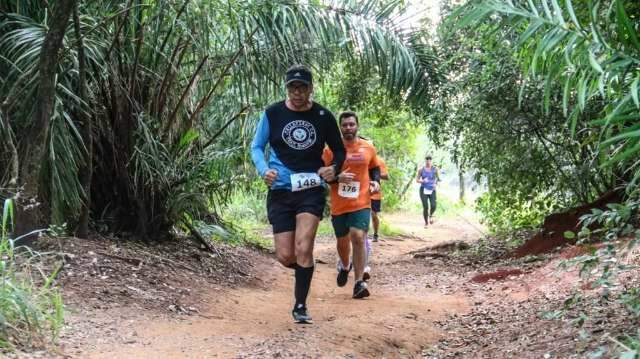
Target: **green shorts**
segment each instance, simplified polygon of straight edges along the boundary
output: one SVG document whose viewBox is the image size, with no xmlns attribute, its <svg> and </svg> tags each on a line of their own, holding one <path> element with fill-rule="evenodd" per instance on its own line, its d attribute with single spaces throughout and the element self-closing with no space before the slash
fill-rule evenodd
<svg viewBox="0 0 640 359">
<path fill-rule="evenodd" d="M 357 210 L 357 211 L 345 213 L 337 216 L 332 216 L 332 223 L 335 233 L 337 237 L 341 237 L 346 236 L 349 232 L 350 228 L 360 229 L 364 231 L 368 231 L 369 227 L 370 219 L 370 209 L 368 208 Z"/>
</svg>

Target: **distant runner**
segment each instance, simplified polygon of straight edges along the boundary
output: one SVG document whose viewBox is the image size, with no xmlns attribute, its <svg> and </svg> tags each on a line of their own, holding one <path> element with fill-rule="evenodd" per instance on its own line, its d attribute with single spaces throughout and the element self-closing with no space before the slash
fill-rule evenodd
<svg viewBox="0 0 640 359">
<path fill-rule="evenodd" d="M 261 115 L 251 147 L 251 155 L 258 172 L 269 188 L 267 199 L 267 207 L 268 217 L 273 229 L 275 250 L 278 261 L 284 266 L 295 270 L 295 303 L 292 313 L 295 323 L 308 323 L 312 321 L 307 309 L 306 302 L 314 270 L 313 249 L 317 228 L 325 207 L 325 191 L 322 181 L 332 181 L 344 162 L 345 150 L 335 118 L 330 111 L 311 100 L 313 89 L 312 73 L 305 66 L 296 65 L 287 70 L 285 81 L 288 100 L 272 104 Z M 333 152 L 332 161 L 324 165 L 322 155 L 326 143 Z M 267 164 L 265 158 L 265 147 L 269 144 L 269 159 Z"/>
<path fill-rule="evenodd" d="M 436 209 L 437 204 L 436 201 L 436 188 L 440 178 L 439 169 L 432 165 L 432 156 L 425 156 L 426 161 L 425 166 L 418 170 L 417 177 L 417 182 L 421 184 L 420 189 L 420 194 L 423 210 L 423 216 L 425 224 L 425 228 L 427 228 L 429 224 L 433 224 L 434 220 L 433 215 Z"/>
<path fill-rule="evenodd" d="M 358 126 L 358 119 L 356 113 L 348 111 L 340 114 L 339 119 L 340 128 L 347 153 L 342 172 L 338 176 L 338 183 L 331 184 L 331 207 L 332 223 L 337 239 L 337 250 L 339 257 L 337 268 L 337 285 L 341 287 L 347 284 L 350 269 L 354 269 L 355 282 L 353 290 L 353 298 L 358 299 L 368 297 L 370 293 L 363 277 L 366 263 L 365 235 L 369 228 L 371 205 L 370 194 L 379 191 L 380 174 L 375 147 L 357 136 Z M 325 149 L 323 156 L 325 164 L 332 163 L 334 155 L 330 149 Z M 351 246 L 353 246 L 353 263 L 350 263 Z"/>
</svg>

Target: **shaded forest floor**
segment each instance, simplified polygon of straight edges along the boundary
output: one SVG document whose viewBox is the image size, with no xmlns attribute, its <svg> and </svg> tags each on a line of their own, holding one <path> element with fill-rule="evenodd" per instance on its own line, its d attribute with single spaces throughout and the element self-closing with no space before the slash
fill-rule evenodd
<svg viewBox="0 0 640 359">
<path fill-rule="evenodd" d="M 316 248 L 317 265 L 308 305 L 315 323 L 311 325 L 294 325 L 291 318 L 293 274 L 276 263 L 273 254 L 219 245 L 219 253 L 212 254 L 183 243 L 164 244 L 152 247 L 106 239 L 83 241 L 75 239 L 60 240 L 50 243 L 51 248 L 64 253 L 67 263 L 60 278 L 67 308 L 67 322 L 58 347 L 46 353 L 34 353 L 30 355 L 94 358 L 190 357 L 195 358 L 421 358 L 582 357 L 599 352 L 607 358 L 617 349 L 610 339 L 639 326 L 616 304 L 602 300 L 595 290 L 587 290 L 582 297 L 573 296 L 576 290 L 589 284 L 580 279 L 576 270 L 558 271 L 558 265 L 576 252 L 575 248 L 566 248 L 544 256 L 504 260 L 507 249 L 493 241 L 479 241 L 480 235 L 474 224 L 462 219 L 443 219 L 428 229 L 423 229 L 418 218 L 403 213 L 384 217 L 392 226 L 402 229 L 407 235 L 384 239 L 374 245 L 372 261 L 371 297 L 364 300 L 351 300 L 353 278 L 345 288 L 335 287 L 335 241 L 330 237 L 318 237 Z M 636 272 L 635 279 L 625 277 L 620 285 L 638 285 Z M 562 310 L 568 298 L 575 304 L 571 309 Z"/>
</svg>

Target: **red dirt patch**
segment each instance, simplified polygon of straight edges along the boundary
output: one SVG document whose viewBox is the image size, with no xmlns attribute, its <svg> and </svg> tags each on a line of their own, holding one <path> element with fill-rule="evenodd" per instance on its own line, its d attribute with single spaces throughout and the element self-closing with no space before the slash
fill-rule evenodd
<svg viewBox="0 0 640 359">
<path fill-rule="evenodd" d="M 490 280 L 503 280 L 509 277 L 523 274 L 524 272 L 518 269 L 505 269 L 499 270 L 494 272 L 479 274 L 473 277 L 470 281 L 477 283 L 484 283 Z"/>
<path fill-rule="evenodd" d="M 569 231 L 578 232 L 580 217 L 591 212 L 594 208 L 604 209 L 608 203 L 617 203 L 621 201 L 621 196 L 616 192 L 612 191 L 606 193 L 594 202 L 572 209 L 566 212 L 552 214 L 546 217 L 543 223 L 541 230 L 532 238 L 514 251 L 512 256 L 518 258 L 530 255 L 536 255 L 550 252 L 556 248 L 562 246 L 575 243 L 576 239 L 569 240 L 564 237 L 564 232 Z"/>
</svg>

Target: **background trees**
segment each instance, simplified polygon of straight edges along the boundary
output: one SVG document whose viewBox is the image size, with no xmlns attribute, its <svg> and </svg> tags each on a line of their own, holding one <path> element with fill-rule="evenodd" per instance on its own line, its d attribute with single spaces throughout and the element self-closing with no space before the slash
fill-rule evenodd
<svg viewBox="0 0 640 359">
<path fill-rule="evenodd" d="M 487 215 L 491 224 L 504 228 L 538 223 L 553 210 L 590 202 L 606 191 L 624 187 L 631 193 L 636 190 L 637 164 L 635 158 L 637 106 L 632 99 L 638 94 L 634 84 L 637 73 L 637 47 L 633 39 L 637 37 L 637 6 L 624 1 L 577 2 L 552 0 L 521 2 L 497 1 L 472 1 L 455 9 L 445 3 L 445 19 L 438 29 L 439 57 L 442 71 L 447 77 L 436 98 L 432 120 L 433 134 L 451 147 L 456 159 L 488 180 L 488 191 L 479 201 L 479 209 Z"/>
<path fill-rule="evenodd" d="M 20 233 L 43 227 L 48 223 L 67 224 L 71 230 L 81 223 L 79 234 L 86 234 L 86 219 L 90 217 L 95 226 L 104 230 L 134 232 L 146 236 L 163 234 L 174 224 L 188 226 L 193 219 L 207 217 L 213 222 L 220 222 L 219 211 L 234 185 L 246 178 L 244 147 L 253 131 L 253 113 L 281 94 L 281 74 L 291 63 L 302 62 L 328 69 L 338 57 L 347 64 L 358 63 L 376 70 L 385 89 L 417 95 L 425 91 L 424 62 L 406 42 L 413 34 L 393 26 L 393 18 L 401 14 L 400 1 L 337 2 L 304 4 L 256 1 L 242 2 L 132 1 L 78 2 L 77 15 L 72 18 L 73 2 L 48 5 L 37 1 L 6 1 L 1 3 L 0 34 L 0 91 L 4 156 L 0 156 L 3 197 L 19 197 L 18 212 L 35 207 L 43 216 L 31 216 L 30 221 L 21 221 Z M 51 64 L 38 66 L 46 39 L 59 27 L 64 36 L 58 55 L 48 58 Z M 53 95 L 50 109 L 33 101 L 43 89 L 44 76 L 51 76 Z M 35 122 L 38 113 L 49 114 L 48 122 Z M 16 178 L 14 168 L 32 169 Z M 31 130 L 38 123 L 38 133 Z"/>
<path fill-rule="evenodd" d="M 535 225 L 548 212 L 588 202 L 616 187 L 625 187 L 630 194 L 638 187 L 638 150 L 638 6 L 623 0 L 575 3 L 570 1 L 473 1 L 457 8 L 443 1 L 442 21 L 434 33 L 426 22 L 413 29 L 402 24 L 403 1 L 329 2 L 300 3 L 253 1 L 248 2 L 132 1 L 77 2 L 77 17 L 70 2 L 48 6 L 36 1 L 3 1 L 0 5 L 0 93 L 2 197 L 19 197 L 18 214 L 27 208 L 37 208 L 39 225 L 22 221 L 21 233 L 51 223 L 66 224 L 84 236 L 89 218 L 96 228 L 157 236 L 176 224 L 188 227 L 194 219 L 208 218 L 216 224 L 232 189 L 247 182 L 252 173 L 245 150 L 253 131 L 254 113 L 274 99 L 282 97 L 280 75 L 293 62 L 308 62 L 325 74 L 318 97 L 337 110 L 352 108 L 371 120 L 368 134 L 373 138 L 411 132 L 424 123 L 432 141 L 449 149 L 460 170 L 475 171 L 489 186 L 478 207 L 498 227 Z M 376 143 L 401 174 L 414 166 L 403 152 L 409 143 L 398 140 Z M 47 57 L 46 65 L 40 62 L 45 40 L 57 27 L 65 30 L 58 56 Z M 38 91 L 46 90 L 46 78 L 54 79 L 51 111 Z M 35 120 L 50 112 L 48 123 Z"/>
</svg>

